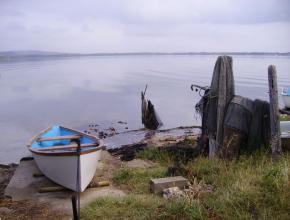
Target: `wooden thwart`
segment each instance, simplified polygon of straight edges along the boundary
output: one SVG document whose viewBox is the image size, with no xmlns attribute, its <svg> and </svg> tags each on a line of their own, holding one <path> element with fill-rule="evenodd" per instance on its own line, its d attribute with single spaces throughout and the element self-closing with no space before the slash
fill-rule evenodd
<svg viewBox="0 0 290 220">
<path fill-rule="evenodd" d="M 78 148 L 77 144 L 72 144 L 68 145 L 56 146 L 41 148 L 37 149 L 39 151 L 44 151 L 59 150 L 74 149 Z M 82 148 L 90 147 L 97 146 L 98 146 L 98 143 L 92 143 L 88 144 L 83 144 L 79 146 Z"/>
<path fill-rule="evenodd" d="M 38 138 L 37 141 L 45 141 L 60 140 L 65 140 L 76 139 L 82 137 L 79 135 L 67 135 L 65 136 L 58 136 L 43 138 Z"/>
</svg>

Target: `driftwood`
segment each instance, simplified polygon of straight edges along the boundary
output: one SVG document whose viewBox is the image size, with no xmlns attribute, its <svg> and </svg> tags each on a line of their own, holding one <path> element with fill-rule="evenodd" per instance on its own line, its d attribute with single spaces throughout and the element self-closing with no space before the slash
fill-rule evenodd
<svg viewBox="0 0 290 220">
<path fill-rule="evenodd" d="M 280 126 L 280 119 L 278 102 L 278 98 L 277 77 L 276 68 L 273 64 L 268 67 L 268 75 L 269 89 L 270 109 L 270 120 L 271 134 L 271 138 L 270 143 L 272 151 L 272 155 L 275 156 L 281 154 L 281 140 L 280 135 L 281 137 Z"/>
<path fill-rule="evenodd" d="M 141 103 L 142 117 L 142 124 L 144 124 L 145 128 L 152 130 L 155 130 L 159 128 L 162 124 L 161 120 L 160 120 L 155 111 L 154 106 L 151 102 L 150 100 L 146 100 L 145 98 L 145 94 L 147 89 L 147 84 L 144 92 L 141 92 L 141 99 L 142 105 Z"/>
</svg>

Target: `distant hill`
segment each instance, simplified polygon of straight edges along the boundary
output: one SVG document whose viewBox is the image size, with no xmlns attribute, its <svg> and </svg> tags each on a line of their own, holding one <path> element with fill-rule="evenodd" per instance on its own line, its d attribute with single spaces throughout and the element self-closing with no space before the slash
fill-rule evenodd
<svg viewBox="0 0 290 220">
<path fill-rule="evenodd" d="M 233 55 L 264 56 L 290 56 L 290 52 L 281 53 L 279 52 L 168 52 L 170 53 L 164 52 L 140 52 L 118 53 L 83 53 L 85 54 L 77 53 L 68 53 L 54 52 L 44 51 L 32 50 L 28 50 L 26 51 L 8 51 L 0 52 L 0 60 L 21 59 L 27 59 L 25 58 L 34 59 L 39 58 L 41 59 L 47 57 L 53 58 L 54 57 L 62 57 L 85 56 L 122 56 L 135 55 L 139 56 L 146 55 Z"/>
<path fill-rule="evenodd" d="M 65 55 L 69 55 L 65 53 L 55 52 L 40 51 L 36 50 L 29 50 L 27 51 L 8 51 L 0 52 L 0 56 L 7 56 L 11 57 L 24 56 L 54 56 Z"/>
<path fill-rule="evenodd" d="M 67 58 L 75 56 L 79 56 L 81 55 L 77 54 L 66 53 L 56 52 L 38 51 L 36 50 L 30 50 L 26 51 L 8 51 L 0 52 L 0 61 L 5 61 L 3 62 L 12 61 L 32 60 L 43 60 L 50 59 Z"/>
</svg>

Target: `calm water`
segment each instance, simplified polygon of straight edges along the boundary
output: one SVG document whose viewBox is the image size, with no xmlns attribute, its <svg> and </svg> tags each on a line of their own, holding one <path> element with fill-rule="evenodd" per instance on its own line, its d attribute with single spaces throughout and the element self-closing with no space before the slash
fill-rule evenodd
<svg viewBox="0 0 290 220">
<path fill-rule="evenodd" d="M 72 127 L 79 127 L 86 124 L 104 121 L 126 121 L 135 126 L 142 127 L 140 116 L 140 93 L 148 83 L 147 98 L 151 99 L 166 127 L 173 127 L 181 125 L 192 125 L 198 123 L 194 111 L 195 102 L 199 99 L 198 94 L 190 91 L 190 84 L 210 85 L 213 68 L 217 56 L 105 56 L 103 57 L 85 57 L 48 60 L 7 62 L 0 62 L 0 131 L 1 135 L 0 144 L 0 163 L 17 162 L 23 156 L 29 154 L 25 147 L 31 137 L 43 129 L 54 124 L 60 124 Z M 267 100 L 267 66 L 273 64 L 277 66 L 279 87 L 290 85 L 290 57 L 276 57 L 240 56 L 234 58 L 234 71 L 236 87 L 236 93 L 251 98 L 259 98 Z"/>
</svg>

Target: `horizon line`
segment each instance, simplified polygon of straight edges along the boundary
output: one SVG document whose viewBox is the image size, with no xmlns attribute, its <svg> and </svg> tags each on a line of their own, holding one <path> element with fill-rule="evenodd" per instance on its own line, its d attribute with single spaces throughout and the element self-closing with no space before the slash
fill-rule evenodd
<svg viewBox="0 0 290 220">
<path fill-rule="evenodd" d="M 132 55 L 136 54 L 137 55 L 146 54 L 150 54 L 155 55 L 153 54 L 159 55 L 157 54 L 163 55 L 167 55 L 165 54 L 172 55 L 184 55 L 189 54 L 187 55 L 194 54 L 200 55 L 205 54 L 256 54 L 290 54 L 290 51 L 284 52 L 279 52 L 275 51 L 275 52 L 254 51 L 238 51 L 240 52 L 234 51 L 210 51 L 212 52 L 206 51 L 194 51 L 174 52 L 161 52 L 163 51 L 155 52 L 149 51 L 129 52 L 89 52 L 85 53 L 73 52 L 61 52 L 55 51 L 35 50 L 9 50 L 4 51 L 0 51 L 0 55 L 3 54 L 7 54 L 7 56 L 10 52 L 11 54 L 15 53 L 15 56 L 18 52 L 20 56 L 21 54 L 25 55 L 25 53 L 32 55 L 33 55 L 34 52 L 36 56 L 37 54 L 38 53 L 43 53 L 37 55 L 124 55 L 129 54 L 127 55 Z"/>
</svg>

